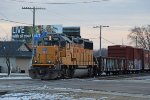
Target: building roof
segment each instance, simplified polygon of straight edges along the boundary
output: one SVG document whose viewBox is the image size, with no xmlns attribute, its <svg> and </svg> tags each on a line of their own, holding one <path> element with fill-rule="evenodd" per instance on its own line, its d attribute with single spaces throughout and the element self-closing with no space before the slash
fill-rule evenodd
<svg viewBox="0 0 150 100">
<path fill-rule="evenodd" d="M 24 42 L 16 41 L 0 41 L 0 57 L 6 57 L 4 56 L 15 57 L 31 57 L 32 55 L 32 51 Z"/>
</svg>

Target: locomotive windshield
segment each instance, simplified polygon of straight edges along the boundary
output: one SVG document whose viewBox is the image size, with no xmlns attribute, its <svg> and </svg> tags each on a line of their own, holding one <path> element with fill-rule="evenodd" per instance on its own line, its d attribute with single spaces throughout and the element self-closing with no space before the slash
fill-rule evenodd
<svg viewBox="0 0 150 100">
<path fill-rule="evenodd" d="M 60 43 L 59 42 L 60 39 L 57 37 L 52 37 L 48 36 L 50 37 L 46 37 L 43 39 L 44 41 L 43 40 L 44 44 L 43 42 L 44 46 L 52 46 L 57 45 L 58 47 Z"/>
<path fill-rule="evenodd" d="M 56 45 L 59 46 L 59 42 L 57 41 L 51 41 L 47 40 L 49 41 L 44 41 L 44 46 L 52 46 Z"/>
<path fill-rule="evenodd" d="M 61 34 L 62 35 L 58 34 L 49 34 L 49 35 L 43 38 L 38 41 L 38 45 L 48 46 L 52 46 L 56 45 L 61 47 L 65 47 L 66 45 L 66 43 L 72 43 L 72 41 L 67 37 Z"/>
</svg>

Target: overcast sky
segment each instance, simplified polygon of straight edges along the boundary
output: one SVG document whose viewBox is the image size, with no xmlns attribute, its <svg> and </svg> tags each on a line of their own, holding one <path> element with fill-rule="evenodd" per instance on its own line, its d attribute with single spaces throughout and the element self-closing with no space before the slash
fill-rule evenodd
<svg viewBox="0 0 150 100">
<path fill-rule="evenodd" d="M 1 0 L 0 7 L 0 19 L 7 19 L 19 22 L 22 22 L 32 24 L 32 11 L 28 10 L 23 10 L 20 8 L 25 7 L 34 7 L 32 6 L 46 8 L 46 10 L 40 10 L 36 11 L 36 24 L 39 25 L 50 25 L 61 24 L 64 26 L 81 26 L 81 34 L 84 38 L 88 38 L 93 41 L 94 41 L 94 47 L 95 49 L 99 48 L 99 29 L 94 29 L 93 26 L 102 25 L 109 25 L 109 27 L 107 28 L 103 28 L 102 31 L 102 37 L 105 39 L 102 39 L 102 47 L 106 47 L 109 45 L 118 44 L 122 44 L 129 45 L 129 40 L 127 40 L 127 36 L 130 32 L 130 29 L 135 27 L 136 26 L 145 26 L 149 24 L 150 24 L 150 0 Z M 20 24 L 12 23 L 0 20 L 0 35 L 1 39 L 10 39 L 11 37 L 11 27 L 14 26 L 23 25 L 25 24 Z M 53 4 L 55 3 L 66 3 L 64 4 Z"/>
</svg>

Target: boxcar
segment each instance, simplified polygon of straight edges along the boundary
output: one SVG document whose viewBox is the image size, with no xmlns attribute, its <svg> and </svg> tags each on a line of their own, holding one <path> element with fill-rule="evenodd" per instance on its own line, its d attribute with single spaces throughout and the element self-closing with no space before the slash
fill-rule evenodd
<svg viewBox="0 0 150 100">
<path fill-rule="evenodd" d="M 143 49 L 139 48 L 135 48 L 130 46 L 116 45 L 112 45 L 114 46 L 108 46 L 108 57 L 111 57 L 122 58 L 126 59 L 126 65 L 124 69 L 126 69 L 125 71 L 129 72 L 128 73 L 132 72 L 132 73 L 141 71 L 142 69 L 143 63 L 144 65 L 143 54 Z"/>
<path fill-rule="evenodd" d="M 148 50 L 143 50 L 143 65 L 142 69 L 145 71 L 149 71 L 150 69 L 150 51 Z"/>
</svg>

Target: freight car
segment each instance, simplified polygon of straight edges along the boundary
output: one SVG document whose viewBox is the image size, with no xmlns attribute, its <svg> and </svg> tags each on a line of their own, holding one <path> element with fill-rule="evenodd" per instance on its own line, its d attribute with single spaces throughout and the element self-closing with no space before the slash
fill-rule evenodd
<svg viewBox="0 0 150 100">
<path fill-rule="evenodd" d="M 94 72 L 95 72 L 97 68 L 97 64 L 94 62 L 93 57 L 93 42 L 86 39 L 70 37 L 68 37 L 62 34 L 47 34 L 46 36 L 42 38 L 37 41 L 37 45 L 34 48 L 34 55 L 32 61 L 32 65 L 30 69 L 29 70 L 29 74 L 31 78 L 36 79 L 54 79 L 62 77 L 69 78 L 71 78 L 77 76 L 85 75 L 92 76 Z"/>
<path fill-rule="evenodd" d="M 101 72 L 105 72 L 107 74 L 113 73 L 114 74 L 119 74 L 134 73 L 145 72 L 146 70 L 146 72 L 150 71 L 150 52 L 149 50 L 145 50 L 141 48 L 136 48 L 129 46 L 117 45 L 113 45 L 115 46 L 108 46 L 108 57 L 104 57 L 98 58 L 99 66 L 101 70 Z"/>
</svg>

